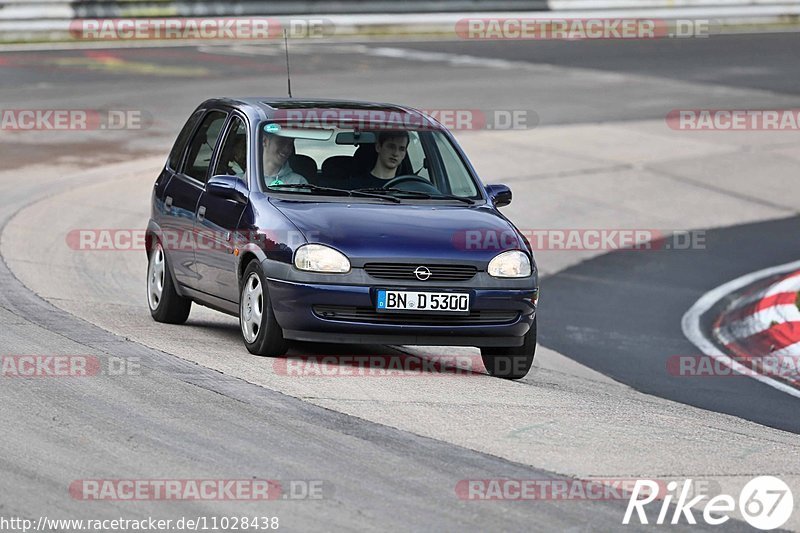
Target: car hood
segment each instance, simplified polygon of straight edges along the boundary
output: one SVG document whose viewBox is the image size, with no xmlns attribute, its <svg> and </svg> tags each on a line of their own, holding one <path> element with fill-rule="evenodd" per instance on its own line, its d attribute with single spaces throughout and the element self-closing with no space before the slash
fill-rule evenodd
<svg viewBox="0 0 800 533">
<path fill-rule="evenodd" d="M 296 225 L 309 242 L 328 245 L 346 254 L 355 266 L 369 260 L 408 260 L 419 259 L 468 262 L 474 264 L 486 263 L 501 251 L 511 249 L 526 249 L 514 227 L 496 211 L 487 206 L 461 206 L 409 204 L 386 204 L 294 201 L 271 198 L 271 203 Z"/>
</svg>

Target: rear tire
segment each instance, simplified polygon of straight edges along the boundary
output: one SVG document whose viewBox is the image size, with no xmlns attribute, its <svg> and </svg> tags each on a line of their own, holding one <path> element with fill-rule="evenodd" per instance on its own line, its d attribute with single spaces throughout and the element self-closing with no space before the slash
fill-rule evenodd
<svg viewBox="0 0 800 533">
<path fill-rule="evenodd" d="M 537 338 L 537 322 L 535 316 L 534 320 L 528 333 L 525 335 L 523 345 L 515 347 L 489 347 L 481 348 L 481 354 L 484 366 L 489 374 L 494 377 L 516 380 L 524 378 L 528 373 L 534 361 Z"/>
<path fill-rule="evenodd" d="M 157 322 L 173 324 L 182 324 L 186 322 L 190 313 L 192 301 L 179 295 L 176 290 L 172 279 L 171 270 L 164 250 L 160 242 L 156 241 L 150 253 L 148 264 L 147 281 L 148 303 L 152 317 Z"/>
<path fill-rule="evenodd" d="M 253 260 L 247 266 L 240 282 L 240 308 L 239 313 L 240 327 L 245 345 L 250 353 L 261 356 L 274 357 L 284 355 L 288 348 L 281 328 L 275 318 L 261 266 L 257 260 Z"/>
</svg>

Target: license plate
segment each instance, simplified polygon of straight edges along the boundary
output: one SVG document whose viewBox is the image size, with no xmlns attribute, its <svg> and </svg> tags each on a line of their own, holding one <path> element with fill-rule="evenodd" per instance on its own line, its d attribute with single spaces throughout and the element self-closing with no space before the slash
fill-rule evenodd
<svg viewBox="0 0 800 533">
<path fill-rule="evenodd" d="M 386 290 L 378 290 L 377 311 L 435 312 L 440 313 L 469 313 L 469 293 L 446 293 Z"/>
</svg>

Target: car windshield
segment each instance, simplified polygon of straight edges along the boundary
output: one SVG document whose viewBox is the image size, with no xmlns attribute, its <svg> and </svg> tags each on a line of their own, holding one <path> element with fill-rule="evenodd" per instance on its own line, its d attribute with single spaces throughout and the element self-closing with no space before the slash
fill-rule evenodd
<svg viewBox="0 0 800 533">
<path fill-rule="evenodd" d="M 260 181 L 263 190 L 300 195 L 346 196 L 394 201 L 422 201 L 447 200 L 468 203 L 481 198 L 477 185 L 459 154 L 444 132 L 436 130 L 387 130 L 365 131 L 343 127 L 327 128 L 300 128 L 284 127 L 276 123 L 263 123 L 259 129 L 261 133 Z"/>
</svg>

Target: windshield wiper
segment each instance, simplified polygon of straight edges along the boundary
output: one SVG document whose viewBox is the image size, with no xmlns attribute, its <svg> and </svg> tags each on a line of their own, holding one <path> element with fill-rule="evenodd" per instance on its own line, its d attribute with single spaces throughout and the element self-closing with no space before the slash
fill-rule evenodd
<svg viewBox="0 0 800 533">
<path fill-rule="evenodd" d="M 285 184 L 280 184 L 268 185 L 268 189 L 281 188 L 291 188 L 314 191 L 315 192 L 333 192 L 342 193 L 345 195 L 349 196 L 350 191 L 343 189 L 331 188 L 327 187 L 323 187 L 311 184 Z"/>
<path fill-rule="evenodd" d="M 393 188 L 386 189 L 382 188 L 368 188 L 366 189 L 357 189 L 354 191 L 365 192 L 379 192 L 386 193 L 403 194 L 418 198 L 429 199 L 438 199 L 457 200 L 466 203 L 471 204 L 474 202 L 467 198 L 441 193 L 437 194 L 433 194 L 420 191 L 412 191 Z"/>
<path fill-rule="evenodd" d="M 329 192 L 338 193 L 347 196 L 357 196 L 377 198 L 383 199 L 397 203 L 401 201 L 396 197 L 380 194 L 374 194 L 368 191 L 357 190 L 353 191 L 345 189 L 327 187 L 323 187 L 311 184 L 276 184 L 267 186 L 270 189 L 276 189 L 291 188 L 311 191 L 312 192 Z"/>
</svg>

